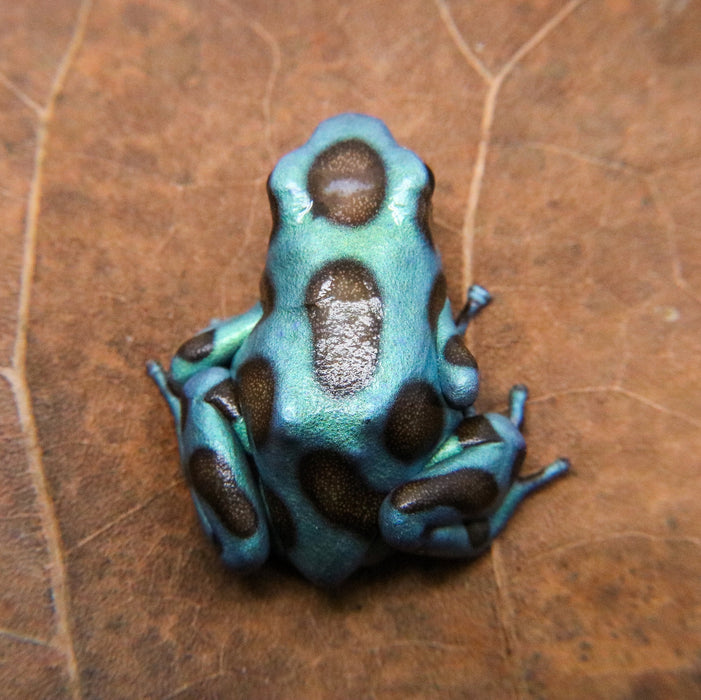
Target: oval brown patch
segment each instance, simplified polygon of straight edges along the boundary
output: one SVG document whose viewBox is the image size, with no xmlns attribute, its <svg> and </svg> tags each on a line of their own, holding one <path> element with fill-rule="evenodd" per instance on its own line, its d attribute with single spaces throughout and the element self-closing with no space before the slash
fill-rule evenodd
<svg viewBox="0 0 701 700">
<path fill-rule="evenodd" d="M 215 407 L 221 414 L 226 419 L 232 422 L 241 416 L 239 408 L 235 385 L 231 378 L 227 378 L 222 381 L 207 391 L 203 398 L 204 401 Z"/>
<path fill-rule="evenodd" d="M 228 464 L 225 458 L 210 448 L 201 447 L 194 451 L 188 460 L 188 471 L 191 485 L 196 491 L 212 508 L 226 528 L 237 537 L 247 538 L 255 534 L 258 526 L 258 518 L 252 503 L 243 491 L 239 488 Z"/>
<path fill-rule="evenodd" d="M 215 330 L 211 329 L 201 333 L 182 344 L 177 350 L 176 355 L 180 358 L 188 362 L 193 363 L 203 360 L 212 352 L 214 345 L 213 345 Z"/>
<path fill-rule="evenodd" d="M 383 161 L 375 150 L 359 138 L 339 142 L 329 147 L 317 156 L 308 173 L 307 188 L 313 203 L 312 210 L 314 216 L 321 216 L 341 225 L 358 226 L 367 223 L 376 216 L 384 200 L 386 185 L 386 175 Z"/>
<path fill-rule="evenodd" d="M 393 505 L 403 513 L 415 513 L 425 511 L 438 506 L 452 506 L 459 510 L 462 515 L 468 516 L 482 512 L 494 502 L 499 494 L 497 482 L 492 474 L 482 469 L 460 469 L 441 475 L 414 480 L 398 488 L 393 494 L 391 500 Z"/>
<path fill-rule="evenodd" d="M 389 412 L 384 431 L 385 445 L 390 454 L 403 461 L 409 462 L 425 454 L 435 446 L 442 433 L 444 421 L 444 409 L 439 396 L 432 386 L 423 380 L 415 380 L 404 385 L 398 393 Z"/>
<path fill-rule="evenodd" d="M 302 488 L 319 512 L 333 524 L 369 537 L 375 536 L 378 530 L 378 511 L 385 495 L 371 489 L 360 477 L 357 466 L 351 458 L 331 450 L 320 450 L 305 455 L 300 462 L 300 481 Z"/>
<path fill-rule="evenodd" d="M 502 438 L 494 429 L 489 420 L 483 415 L 475 415 L 466 417 L 460 422 L 455 431 L 456 436 L 463 447 L 473 447 L 481 444 L 488 443 L 501 442 Z"/>
<path fill-rule="evenodd" d="M 444 357 L 449 364 L 460 366 L 469 367 L 477 369 L 477 362 L 472 354 L 466 346 L 462 337 L 456 334 L 450 337 L 446 343 L 444 349 Z"/>
<path fill-rule="evenodd" d="M 275 392 L 275 379 L 271 364 L 264 357 L 256 357 L 248 360 L 238 368 L 237 375 L 239 390 L 239 400 L 244 419 L 253 442 L 259 448 L 264 444 L 268 436 L 272 417 Z"/>
<path fill-rule="evenodd" d="M 349 396 L 367 386 L 372 379 L 378 362 L 383 306 L 379 290 L 371 272 L 356 260 L 342 259 L 327 264 L 314 275 L 307 289 L 305 303 L 313 334 L 315 376 L 321 386 L 335 397 Z"/>
</svg>

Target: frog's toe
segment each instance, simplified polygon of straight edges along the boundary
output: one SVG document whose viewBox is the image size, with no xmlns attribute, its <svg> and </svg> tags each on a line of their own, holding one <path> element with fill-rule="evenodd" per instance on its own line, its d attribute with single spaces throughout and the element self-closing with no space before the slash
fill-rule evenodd
<svg viewBox="0 0 701 700">
<path fill-rule="evenodd" d="M 156 361 L 151 360 L 146 363 L 147 373 L 156 384 L 161 393 L 166 400 L 177 424 L 181 419 L 181 406 L 179 392 L 177 388 L 169 379 L 167 374 L 160 364 Z"/>
<path fill-rule="evenodd" d="M 499 508 L 490 519 L 491 536 L 495 537 L 502 531 L 520 503 L 531 493 L 563 475 L 570 469 L 570 461 L 566 458 L 559 458 L 552 463 L 535 473 L 523 476 L 517 476 L 514 481 Z"/>
</svg>

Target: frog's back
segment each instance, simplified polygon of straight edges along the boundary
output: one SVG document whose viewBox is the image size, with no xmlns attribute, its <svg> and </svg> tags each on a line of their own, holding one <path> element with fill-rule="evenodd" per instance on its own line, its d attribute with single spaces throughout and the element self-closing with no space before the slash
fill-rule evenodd
<svg viewBox="0 0 701 700">
<path fill-rule="evenodd" d="M 357 115 L 344 115 L 324 123 L 305 146 L 282 159 L 271 176 L 269 188 L 275 221 L 261 291 L 264 315 L 235 358 L 234 368 L 255 459 L 274 530 L 293 561 L 309 576 L 325 582 L 342 577 L 362 563 L 377 533 L 377 510 L 387 492 L 420 470 L 436 446 L 454 427 L 461 414 L 448 408 L 441 394 L 436 355 L 435 328 L 446 303 L 445 284 L 427 223 L 433 182 L 429 169 L 412 153 L 398 146 L 380 121 Z"/>
</svg>

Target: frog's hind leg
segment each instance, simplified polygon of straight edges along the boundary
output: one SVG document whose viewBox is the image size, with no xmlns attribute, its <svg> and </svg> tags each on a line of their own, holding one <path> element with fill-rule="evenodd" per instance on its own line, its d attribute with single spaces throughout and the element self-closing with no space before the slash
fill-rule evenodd
<svg viewBox="0 0 701 700">
<path fill-rule="evenodd" d="M 181 389 L 168 379 L 161 367 L 155 363 L 149 363 L 148 371 L 166 399 L 175 418 L 182 467 L 188 483 L 199 518 L 206 533 L 221 550 L 222 560 L 230 567 L 239 570 L 251 570 L 264 563 L 269 551 L 269 533 L 254 474 L 241 441 L 234 431 L 233 424 L 240 420 L 230 374 L 227 370 L 218 367 L 201 370 L 192 376 Z"/>
<path fill-rule="evenodd" d="M 520 477 L 519 470 L 525 456 L 525 443 L 519 429 L 521 423 L 527 394 L 525 387 L 517 385 L 511 391 L 509 418 L 494 413 L 467 416 L 439 452 L 440 457 L 414 479 L 394 489 L 384 501 L 380 511 L 380 524 L 383 537 L 394 548 L 428 555 L 447 557 L 473 557 L 484 551 L 503 528 L 521 501 L 530 493 L 568 470 L 569 462 L 560 458 L 535 475 Z"/>
<path fill-rule="evenodd" d="M 551 481 L 567 471 L 570 465 L 569 460 L 562 457 L 535 473 L 522 477 L 518 473 L 518 469 L 514 470 L 514 480 L 501 505 L 490 519 L 491 540 L 502 530 L 520 502 L 530 493 Z M 513 386 L 510 392 L 509 409 L 509 419 L 517 429 L 521 431 L 525 413 L 525 406 L 528 395 L 527 387 L 521 383 Z"/>
</svg>

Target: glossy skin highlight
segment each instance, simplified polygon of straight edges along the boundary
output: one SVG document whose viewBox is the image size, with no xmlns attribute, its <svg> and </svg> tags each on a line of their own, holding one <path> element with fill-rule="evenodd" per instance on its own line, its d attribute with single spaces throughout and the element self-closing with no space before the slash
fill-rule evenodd
<svg viewBox="0 0 701 700">
<path fill-rule="evenodd" d="M 518 473 L 526 448 L 519 430 L 527 391 L 519 385 L 512 390 L 509 418 L 494 413 L 476 417 L 472 408 L 479 386 L 477 364 L 462 340 L 468 322 L 490 299 L 482 287 L 471 287 L 465 307 L 454 322 L 439 259 L 428 226 L 434 175 L 416 155 L 398 145 L 380 120 L 358 114 L 343 114 L 323 122 L 305 145 L 281 159 L 268 180 L 273 226 L 261 288 L 261 302 L 242 315 L 214 323 L 179 348 L 167 374 L 155 361 L 148 368 L 175 416 L 182 465 L 202 524 L 229 567 L 244 571 L 261 566 L 274 546 L 307 578 L 320 585 L 337 585 L 359 568 L 394 549 L 441 557 L 474 557 L 486 550 L 525 495 L 567 470 L 568 462 L 561 458 L 536 475 L 522 479 Z"/>
</svg>

